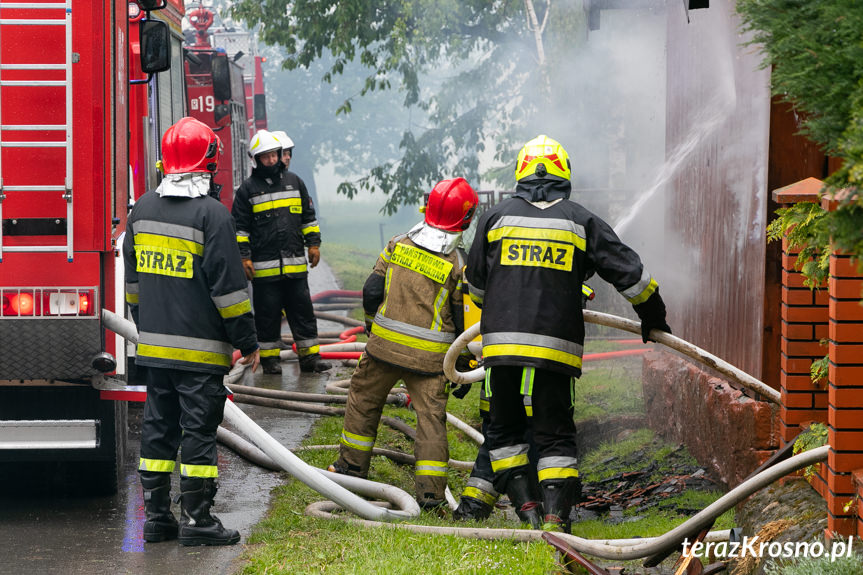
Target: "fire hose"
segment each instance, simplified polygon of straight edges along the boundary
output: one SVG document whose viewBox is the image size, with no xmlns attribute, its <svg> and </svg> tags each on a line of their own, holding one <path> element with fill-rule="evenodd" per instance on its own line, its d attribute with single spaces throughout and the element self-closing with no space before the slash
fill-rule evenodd
<svg viewBox="0 0 863 575">
<path fill-rule="evenodd" d="M 780 393 L 747 373 L 687 341 L 668 333 L 653 329 L 649 334 L 651 339 L 716 370 L 740 385 L 757 393 L 776 404 L 780 403 Z M 484 379 L 485 371 L 482 366 L 470 371 L 462 372 L 455 369 L 455 363 L 461 351 L 472 340 L 480 334 L 480 326 L 478 322 L 464 331 L 452 344 L 444 359 L 444 372 L 453 383 L 461 384 L 472 383 Z M 593 323 L 640 334 L 640 323 L 616 316 L 590 310 L 584 310 L 584 320 L 589 323 Z"/>
<path fill-rule="evenodd" d="M 332 473 L 311 467 L 271 437 L 230 401 L 225 405 L 225 419 L 248 436 L 257 447 L 278 465 L 305 484 L 331 500 L 312 504 L 307 507 L 306 514 L 321 517 L 334 517 L 370 526 L 388 526 L 423 533 L 449 534 L 482 539 L 507 539 L 521 541 L 539 541 L 543 531 L 518 529 L 488 529 L 468 527 L 440 527 L 386 522 L 394 522 L 419 515 L 419 508 L 412 496 L 396 487 Z M 686 536 L 710 525 L 717 517 L 755 492 L 795 471 L 826 460 L 830 449 L 827 445 L 797 455 L 778 463 L 748 479 L 685 522 L 661 536 L 652 538 L 596 541 L 562 533 L 557 535 L 578 551 L 607 559 L 626 560 L 647 557 L 677 544 Z M 744 386 L 774 401 L 778 401 L 778 394 L 760 381 L 693 345 L 669 334 L 653 330 L 651 338 L 720 371 Z M 474 371 L 462 373 L 454 370 L 455 360 L 462 348 L 479 334 L 479 325 L 474 325 L 455 341 L 446 356 L 444 367 L 448 377 L 456 383 L 470 383 L 481 380 Z M 597 312 L 585 311 L 585 321 L 640 333 L 639 323 Z M 105 326 L 131 341 L 138 341 L 134 324 L 104 309 L 102 315 Z M 242 377 L 246 365 L 237 363 L 225 379 L 226 383 L 236 381 Z M 349 510 L 364 519 L 347 518 L 330 513 L 337 506 Z M 357 494 L 384 500 L 398 509 L 391 509 L 361 498 Z M 712 532 L 705 540 L 727 539 L 727 532 Z"/>
</svg>

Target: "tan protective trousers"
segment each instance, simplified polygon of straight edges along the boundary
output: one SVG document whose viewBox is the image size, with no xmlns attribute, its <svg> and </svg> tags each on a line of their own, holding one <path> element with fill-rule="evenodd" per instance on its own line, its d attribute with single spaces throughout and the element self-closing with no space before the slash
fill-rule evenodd
<svg viewBox="0 0 863 575">
<path fill-rule="evenodd" d="M 411 404 L 417 415 L 417 429 L 414 453 L 416 458 L 415 475 L 416 498 L 421 503 L 443 502 L 447 479 L 448 445 L 446 433 L 447 378 L 443 375 L 421 375 L 375 359 L 364 353 L 351 379 L 337 466 L 346 470 L 351 475 L 367 477 L 378 426 L 387 395 L 394 385 L 400 380 L 404 381 L 411 399 Z"/>
</svg>

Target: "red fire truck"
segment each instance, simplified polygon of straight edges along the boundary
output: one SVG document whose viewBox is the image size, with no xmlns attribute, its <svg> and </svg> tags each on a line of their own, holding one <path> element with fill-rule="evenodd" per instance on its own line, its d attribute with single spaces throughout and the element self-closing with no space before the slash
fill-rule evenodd
<svg viewBox="0 0 863 575">
<path fill-rule="evenodd" d="M 123 280 L 116 246 L 131 200 L 150 184 L 136 176 L 158 153 L 158 136 L 183 111 L 183 100 L 172 96 L 177 72 L 164 72 L 179 60 L 181 0 L 171 0 L 167 8 L 162 0 L 33 0 L 0 4 L 0 300 L 0 466 L 30 461 L 69 461 L 86 470 L 97 490 L 114 491 L 126 433 L 126 402 L 105 400 L 97 387 L 104 374 L 123 376 L 125 349 L 114 334 L 105 330 L 100 315 L 103 308 L 123 315 Z"/>
<path fill-rule="evenodd" d="M 219 136 L 224 148 L 215 182 L 220 188 L 220 199 L 230 210 L 233 200 L 233 192 L 249 174 L 248 142 L 260 123 L 254 120 L 257 114 L 263 116 L 263 127 L 267 126 L 264 99 L 253 97 L 255 77 L 263 93 L 263 79 L 252 75 L 243 65 L 251 63 L 251 59 L 235 45 L 238 38 L 246 37 L 246 50 L 250 49 L 247 33 L 216 31 L 211 42 L 211 28 L 215 14 L 208 8 L 200 5 L 187 11 L 187 17 L 194 30 L 194 34 L 187 34 L 184 55 L 189 114 L 212 128 Z M 260 64 L 256 59 L 257 71 L 260 72 Z"/>
</svg>

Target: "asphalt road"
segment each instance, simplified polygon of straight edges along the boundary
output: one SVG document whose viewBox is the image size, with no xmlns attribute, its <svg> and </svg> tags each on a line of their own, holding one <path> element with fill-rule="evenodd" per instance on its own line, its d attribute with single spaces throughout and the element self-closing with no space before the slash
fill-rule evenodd
<svg viewBox="0 0 863 575">
<path fill-rule="evenodd" d="M 182 547 L 174 541 L 145 545 L 142 538 L 144 513 L 141 489 L 136 472 L 138 457 L 142 404 L 130 404 L 128 447 L 118 493 L 109 497 L 88 496 L 56 465 L 0 466 L 0 540 L 3 550 L 0 556 L 0 574 L 60 574 L 129 573 L 202 575 L 231 574 L 239 568 L 240 555 L 254 525 L 263 518 L 269 506 L 271 490 L 288 478 L 286 473 L 265 470 L 247 462 L 225 447 L 219 446 L 219 489 L 213 511 L 225 525 L 240 530 L 241 540 L 238 545 L 225 547 Z M 251 418 L 288 448 L 297 447 L 318 416 L 247 405 L 239 405 Z M 252 384 L 259 387 L 322 393 L 330 374 L 300 374 L 296 362 L 286 362 L 282 376 L 254 374 Z M 330 269 L 323 263 L 309 274 L 312 293 L 337 287 Z M 344 327 L 339 324 L 321 321 L 321 331 Z M 173 493 L 178 493 L 178 480 L 175 473 Z M 176 503 L 173 510 L 180 515 Z"/>
</svg>

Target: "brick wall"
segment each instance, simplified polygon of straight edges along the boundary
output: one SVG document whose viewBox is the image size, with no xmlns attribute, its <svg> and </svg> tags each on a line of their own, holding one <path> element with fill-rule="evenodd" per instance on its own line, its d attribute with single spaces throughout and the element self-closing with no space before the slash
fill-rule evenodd
<svg viewBox="0 0 863 575">
<path fill-rule="evenodd" d="M 778 407 L 770 402 L 754 400 L 719 376 L 685 358 L 658 350 L 650 352 L 644 356 L 642 379 L 647 425 L 667 440 L 684 444 L 713 479 L 728 487 L 736 487 L 779 448 Z"/>
<path fill-rule="evenodd" d="M 810 481 L 828 503 L 828 532 L 844 535 L 861 534 L 860 505 L 852 505 L 863 489 L 863 353 L 863 308 L 860 304 L 863 290 L 863 277 L 847 255 L 836 253 L 830 255 L 830 275 L 827 289 L 813 291 L 803 285 L 801 274 L 796 271 L 796 255 L 783 241 L 782 272 L 782 338 L 780 429 L 783 442 L 788 442 L 809 423 L 815 421 L 827 423 L 830 450 L 827 462 Z M 800 202 L 820 202 L 825 210 L 835 209 L 835 203 L 819 198 L 822 181 L 809 178 L 773 192 L 778 203 L 787 205 Z M 808 372 L 812 361 L 825 355 L 829 355 L 829 371 L 826 384 L 812 382 Z M 823 339 L 828 339 L 827 349 L 818 342 Z"/>
</svg>

